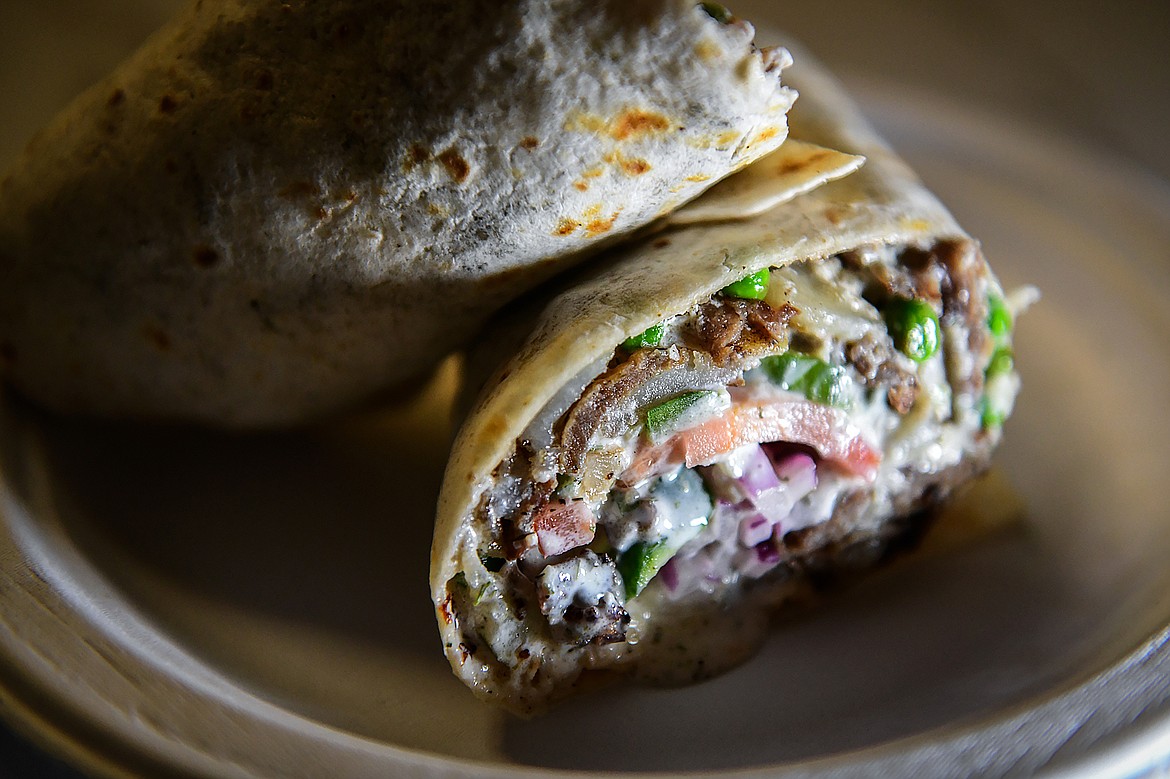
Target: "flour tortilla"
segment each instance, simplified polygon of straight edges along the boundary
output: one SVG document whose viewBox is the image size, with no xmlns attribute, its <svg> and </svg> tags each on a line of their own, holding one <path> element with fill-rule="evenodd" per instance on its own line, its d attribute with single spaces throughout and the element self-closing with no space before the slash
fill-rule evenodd
<svg viewBox="0 0 1170 779">
<path fill-rule="evenodd" d="M 294 423 L 348 406 L 426 373 L 500 305 L 603 245 L 668 212 L 782 144 L 794 92 L 779 83 L 787 52 L 756 50 L 751 25 L 737 19 L 723 24 L 693 0 L 566 2 L 460 0 L 451 3 L 198 0 L 111 75 L 87 92 L 40 134 L 0 186 L 0 361 L 10 382 L 37 401 L 64 411 L 246 425 Z"/>
<path fill-rule="evenodd" d="M 868 244 L 925 245 L 944 239 L 965 240 L 967 236 L 948 211 L 875 133 L 839 86 L 820 66 L 797 52 L 796 64 L 787 76 L 802 95 L 790 116 L 792 138 L 866 157 L 862 169 L 749 219 L 724 223 L 676 227 L 610 253 L 604 265 L 596 263 L 557 284 L 540 290 L 483 336 L 481 350 L 470 359 L 469 383 L 483 387 L 457 437 L 441 491 L 431 559 L 431 588 L 442 640 L 453 669 L 476 693 L 523 713 L 537 710 L 566 691 L 541 689 L 525 679 L 493 676 L 467 649 L 452 602 L 449 583 L 459 574 L 483 569 L 470 523 L 494 481 L 496 469 L 516 451 L 517 440 L 540 441 L 593 379 L 603 373 L 624 340 L 707 299 L 727 285 L 759 269 L 823 258 Z"/>
<path fill-rule="evenodd" d="M 470 360 L 469 385 L 481 389 L 462 426 L 447 469 L 433 551 L 433 583 L 441 584 L 455 572 L 458 529 L 488 484 L 492 471 L 512 451 L 516 439 L 566 387 L 583 387 L 597 376 L 621 342 L 670 316 L 686 311 L 731 283 L 759 269 L 818 259 L 871 243 L 925 244 L 948 238 L 968 237 L 947 209 L 932 195 L 903 161 L 881 140 L 840 86 L 819 64 L 805 59 L 790 71 L 789 79 L 802 93 L 790 116 L 793 138 L 863 156 L 867 162 L 856 174 L 828 183 L 752 219 L 679 227 L 613 251 L 602 266 L 595 266 L 559 283 L 557 292 L 542 288 L 524 311 L 500 318 L 496 331 L 489 331 Z"/>
</svg>

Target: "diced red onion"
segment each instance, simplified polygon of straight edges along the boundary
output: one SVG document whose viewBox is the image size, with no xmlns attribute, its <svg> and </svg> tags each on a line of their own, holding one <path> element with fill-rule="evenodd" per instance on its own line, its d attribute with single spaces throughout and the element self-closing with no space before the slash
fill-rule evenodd
<svg viewBox="0 0 1170 779">
<path fill-rule="evenodd" d="M 734 555 L 732 562 L 733 568 L 743 576 L 750 578 L 759 578 L 776 566 L 781 558 L 780 553 L 771 542 L 766 542 L 750 549 L 741 549 Z"/>
<path fill-rule="evenodd" d="M 688 559 L 688 561 L 699 575 L 706 578 L 713 576 L 717 576 L 716 565 L 715 561 L 709 553 L 703 551 Z"/>
<path fill-rule="evenodd" d="M 772 536 L 774 523 L 766 516 L 757 512 L 753 512 L 740 520 L 738 537 L 741 544 L 746 547 L 753 547 Z"/>
<path fill-rule="evenodd" d="M 788 452 L 775 460 L 763 446 L 756 445 L 744 453 L 740 459 L 741 475 L 736 481 L 759 513 L 775 524 L 785 520 L 796 503 L 816 486 L 816 465 L 812 457 L 802 452 Z M 751 532 L 756 527 L 746 528 L 741 525 L 741 537 L 763 540 Z M 755 545 L 744 539 L 745 546 Z"/>
<path fill-rule="evenodd" d="M 701 551 L 689 557 L 674 556 L 657 574 L 663 578 L 663 582 L 669 595 L 673 599 L 684 597 L 696 589 L 701 589 L 704 581 L 718 583 L 722 578 L 716 570 L 716 563 L 707 552 Z"/>
<path fill-rule="evenodd" d="M 763 493 L 780 485 L 780 480 L 777 475 L 772 462 L 759 444 L 750 447 L 751 451 L 742 460 L 742 473 L 738 480 L 749 498 L 756 498 Z"/>
<path fill-rule="evenodd" d="M 774 472 L 779 481 L 783 483 L 802 497 L 816 487 L 817 483 L 816 466 L 814 459 L 807 454 L 798 452 L 785 455 L 774 462 Z"/>
<path fill-rule="evenodd" d="M 741 474 L 736 480 L 741 489 L 756 508 L 770 523 L 780 522 L 788 513 L 795 501 L 788 498 L 787 491 L 777 475 L 772 462 L 762 447 L 758 445 L 752 445 L 738 458 Z M 762 530 L 753 533 L 741 526 L 741 538 L 745 546 L 753 546 L 765 537 Z M 746 530 L 747 538 L 742 537 Z"/>
<path fill-rule="evenodd" d="M 677 558 L 671 558 L 659 571 L 657 575 L 670 592 L 674 592 L 678 586 L 679 580 L 679 574 L 675 562 Z"/>
<path fill-rule="evenodd" d="M 778 524 L 787 518 L 796 502 L 802 495 L 796 494 L 782 485 L 762 493 L 753 500 L 754 504 L 759 513 L 768 518 L 771 523 Z"/>
</svg>

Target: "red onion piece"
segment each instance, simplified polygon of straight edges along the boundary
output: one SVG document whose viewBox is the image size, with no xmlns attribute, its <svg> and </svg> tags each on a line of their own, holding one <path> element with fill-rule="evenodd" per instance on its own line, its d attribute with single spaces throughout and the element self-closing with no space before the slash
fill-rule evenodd
<svg viewBox="0 0 1170 779">
<path fill-rule="evenodd" d="M 760 513 L 754 512 L 740 520 L 738 537 L 741 544 L 746 547 L 753 547 L 772 536 L 774 523 L 766 516 Z"/>
<path fill-rule="evenodd" d="M 675 561 L 676 558 L 671 558 L 659 571 L 657 576 L 670 592 L 674 592 L 678 586 L 679 580 L 679 576 Z"/>
</svg>

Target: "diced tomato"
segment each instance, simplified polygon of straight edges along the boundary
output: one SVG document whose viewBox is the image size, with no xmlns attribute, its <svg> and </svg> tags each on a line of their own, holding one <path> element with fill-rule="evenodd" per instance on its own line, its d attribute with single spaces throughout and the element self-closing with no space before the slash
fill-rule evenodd
<svg viewBox="0 0 1170 779">
<path fill-rule="evenodd" d="M 633 461 L 619 476 L 618 481 L 621 485 L 630 486 L 640 483 L 652 477 L 668 472 L 682 463 L 685 458 L 677 435 L 660 445 L 651 447 L 641 447 L 635 453 Z"/>
<path fill-rule="evenodd" d="M 694 427 L 681 431 L 660 445 L 639 449 L 630 467 L 620 476 L 623 483 L 634 484 L 683 464 L 690 467 L 710 464 L 723 455 L 745 444 L 781 441 L 803 444 L 814 448 L 821 458 L 855 475 L 872 480 L 882 456 L 859 434 L 852 434 L 849 429 L 847 413 L 840 409 L 802 399 L 787 399 L 778 401 L 739 401 L 731 409 Z"/>
<path fill-rule="evenodd" d="M 553 500 L 539 507 L 534 518 L 534 530 L 536 534 L 539 551 L 546 557 L 554 556 L 587 544 L 594 540 L 596 521 L 593 512 L 584 500 L 563 501 Z"/>
</svg>

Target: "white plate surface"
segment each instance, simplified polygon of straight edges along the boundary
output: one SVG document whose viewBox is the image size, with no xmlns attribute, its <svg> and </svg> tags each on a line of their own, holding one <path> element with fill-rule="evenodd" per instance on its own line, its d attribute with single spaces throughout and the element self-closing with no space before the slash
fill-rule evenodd
<svg viewBox="0 0 1170 779">
<path fill-rule="evenodd" d="M 479 703 L 453 678 L 440 652 L 426 589 L 430 521 L 445 454 L 448 374 L 424 399 L 398 411 L 301 433 L 245 436 L 62 421 L 8 402 L 0 432 L 0 702 L 39 735 L 93 769 L 111 773 L 171 770 L 226 776 L 394 775 L 443 776 L 513 775 L 520 767 L 577 771 L 742 771 L 750 774 L 859 776 L 919 769 L 936 776 L 1041 771 L 1127 775 L 1159 763 L 1170 750 L 1170 652 L 1163 644 L 1170 619 L 1169 387 L 1170 383 L 1170 195 L 1162 183 L 1036 132 L 873 85 L 861 85 L 870 116 L 983 245 L 1005 284 L 1036 283 L 1045 297 L 1019 324 L 1016 350 L 1026 386 L 996 466 L 1028 506 L 1021 524 L 960 550 L 906 563 L 832 598 L 820 612 L 778 625 L 760 657 L 730 675 L 680 690 L 607 690 L 571 702 L 547 716 L 523 723 Z"/>
</svg>

